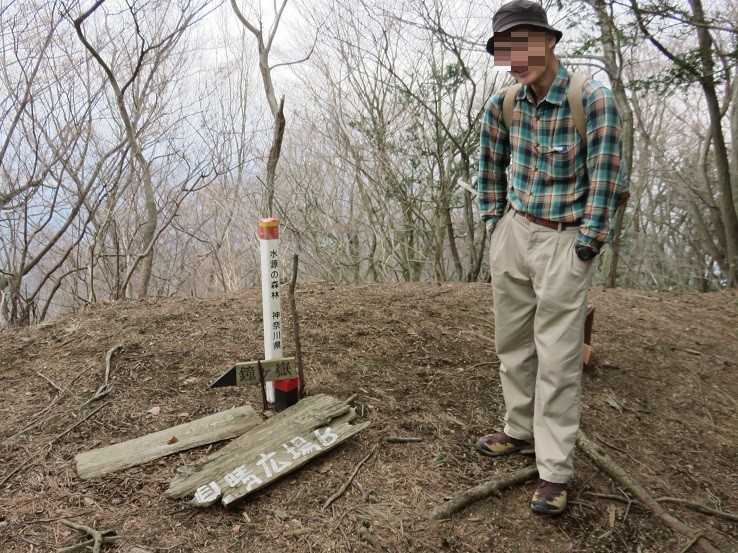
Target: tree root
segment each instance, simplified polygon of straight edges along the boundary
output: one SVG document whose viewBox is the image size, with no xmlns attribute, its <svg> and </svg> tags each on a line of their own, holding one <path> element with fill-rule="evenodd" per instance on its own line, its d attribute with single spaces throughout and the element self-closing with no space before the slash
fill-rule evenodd
<svg viewBox="0 0 738 553">
<path fill-rule="evenodd" d="M 93 547 L 93 553 L 100 553 L 103 543 L 111 542 L 116 540 L 118 536 L 111 536 L 112 531 L 101 532 L 88 526 L 75 523 L 65 519 L 60 519 L 59 522 L 71 528 L 84 532 L 92 537 L 92 539 L 67 548 L 60 549 L 57 553 L 71 553 L 84 550 L 91 544 Z"/>
</svg>

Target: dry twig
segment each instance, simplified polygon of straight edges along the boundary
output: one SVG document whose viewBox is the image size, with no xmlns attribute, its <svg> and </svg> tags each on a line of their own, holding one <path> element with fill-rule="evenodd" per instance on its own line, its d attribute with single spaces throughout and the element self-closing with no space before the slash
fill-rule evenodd
<svg viewBox="0 0 738 553">
<path fill-rule="evenodd" d="M 53 387 L 59 392 L 61 392 L 62 388 L 54 382 L 48 377 L 42 373 L 37 371 L 36 374 L 45 380 Z"/>
<path fill-rule="evenodd" d="M 106 354 L 105 369 L 103 384 L 99 387 L 91 398 L 82 405 L 83 407 L 92 402 L 100 399 L 108 394 L 112 391 L 113 387 L 109 380 L 111 368 L 112 358 L 117 351 L 123 347 L 123 344 L 117 344 L 108 350 Z"/>
<path fill-rule="evenodd" d="M 56 441 L 70 432 L 75 428 L 90 418 L 100 410 L 108 405 L 110 403 L 105 403 L 76 423 L 58 435 L 48 442 L 41 448 L 34 452 L 21 463 L 12 471 L 4 477 L 2 481 L 0 481 L 0 486 L 4 485 L 12 476 L 24 468 L 28 468 L 33 465 L 28 463 L 32 460 L 39 458 L 44 450 L 51 447 Z"/>
<path fill-rule="evenodd" d="M 364 457 L 357 465 L 352 473 L 343 485 L 331 496 L 327 499 L 323 505 L 323 510 L 328 507 L 336 500 L 344 494 L 359 471 L 362 466 L 374 455 L 378 448 L 379 444 L 378 442 L 372 449 L 369 454 Z"/>
<path fill-rule="evenodd" d="M 657 503 L 670 503 L 684 506 L 701 513 L 727 519 L 733 521 L 738 522 L 738 514 L 711 508 L 699 503 L 677 498 L 666 497 L 654 498 Z M 629 498 L 616 495 L 591 492 L 584 492 L 582 495 L 610 500 L 625 503 L 629 505 L 634 504 L 643 507 L 643 505 L 637 501 Z"/>
<path fill-rule="evenodd" d="M 701 378 L 699 374 L 703 366 L 703 360 L 700 363 L 700 368 L 696 372 L 689 369 L 688 370 L 695 378 L 697 382 L 700 394 L 702 401 L 703 407 L 710 421 L 713 431 L 717 430 L 716 426 L 708 405 L 704 392 Z M 693 351 L 691 350 L 684 350 L 687 351 Z"/>
<path fill-rule="evenodd" d="M 680 505 L 690 508 L 701 513 L 715 516 L 738 522 L 738 515 L 733 513 L 711 508 L 701 504 L 678 498 L 665 497 L 661 497 L 656 499 L 657 502 L 662 503 L 668 503 Z"/>
<path fill-rule="evenodd" d="M 46 407 L 32 416 L 31 421 L 23 428 L 12 435 L 5 438 L 0 443 L 10 440 L 22 434 L 28 430 L 36 426 L 43 421 L 44 417 L 57 403 L 70 387 L 78 381 L 91 367 L 87 367 L 78 373 L 55 397 Z"/>
</svg>

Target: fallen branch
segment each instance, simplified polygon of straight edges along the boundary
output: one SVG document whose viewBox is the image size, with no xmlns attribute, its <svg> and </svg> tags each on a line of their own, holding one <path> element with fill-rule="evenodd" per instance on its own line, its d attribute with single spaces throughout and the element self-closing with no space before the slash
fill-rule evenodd
<svg viewBox="0 0 738 553">
<path fill-rule="evenodd" d="M 370 453 L 363 458 L 357 465 L 354 470 L 345 483 L 341 486 L 337 492 L 336 492 L 325 501 L 322 508 L 325 509 L 331 505 L 336 500 L 344 494 L 362 466 L 374 455 L 379 445 L 377 442 Z"/>
<path fill-rule="evenodd" d="M 681 521 L 666 511 L 635 479 L 618 465 L 581 431 L 580 431 L 577 438 L 577 448 L 604 473 L 632 493 L 642 505 L 663 521 L 667 526 L 679 534 L 688 538 L 693 539 L 698 533 Z M 700 535 L 696 540 L 695 544 L 706 553 L 720 553 L 707 539 Z"/>
<path fill-rule="evenodd" d="M 78 551 L 86 548 L 92 541 L 93 549 L 93 553 L 99 553 L 103 544 L 108 536 L 106 535 L 111 532 L 100 532 L 88 526 L 75 523 L 65 519 L 60 519 L 59 522 L 69 527 L 86 533 L 92 537 L 92 539 L 76 545 L 58 551 L 58 553 L 70 553 L 74 551 Z"/>
<path fill-rule="evenodd" d="M 517 484 L 521 484 L 536 477 L 538 473 L 536 466 L 529 466 L 513 472 L 506 473 L 484 483 L 466 490 L 456 493 L 453 498 L 439 505 L 431 512 L 430 519 L 435 520 L 446 518 L 455 513 L 478 501 L 485 499 L 493 495 L 497 495 L 502 490 Z"/>
</svg>

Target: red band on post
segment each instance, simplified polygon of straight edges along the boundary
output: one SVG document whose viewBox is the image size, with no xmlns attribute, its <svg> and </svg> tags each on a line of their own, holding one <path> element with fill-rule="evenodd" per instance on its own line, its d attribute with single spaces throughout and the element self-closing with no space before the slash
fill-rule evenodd
<svg viewBox="0 0 738 553">
<path fill-rule="evenodd" d="M 299 385 L 299 378 L 290 378 L 292 379 L 277 380 L 273 381 L 274 386 L 276 390 L 280 390 L 284 392 L 288 392 L 296 389 Z"/>
<path fill-rule="evenodd" d="M 265 218 L 259 220 L 258 225 L 258 237 L 261 239 L 279 239 L 279 221 L 274 218 Z"/>
</svg>

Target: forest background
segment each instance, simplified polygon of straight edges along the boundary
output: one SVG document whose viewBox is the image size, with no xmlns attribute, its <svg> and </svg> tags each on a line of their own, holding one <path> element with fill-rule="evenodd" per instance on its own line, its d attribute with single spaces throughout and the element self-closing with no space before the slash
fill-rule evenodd
<svg viewBox="0 0 738 553">
<path fill-rule="evenodd" d="M 474 197 L 480 119 L 487 96 L 512 82 L 506 73 L 495 70 L 484 48 L 499 1 L 421 0 L 335 2 L 330 0 L 256 2 L 212 0 L 106 0 L 90 1 L 1 0 L 0 15 L 0 325 L 25 325 L 99 301 L 150 296 L 213 296 L 259 285 L 257 219 L 268 215 L 280 219 L 285 260 L 299 253 L 301 279 L 353 282 L 487 281 L 487 240 Z M 709 290 L 738 287 L 738 8 L 735 0 L 576 0 L 545 3 L 551 23 L 565 33 L 556 51 L 567 67 L 610 85 L 621 113 L 631 199 L 617 217 L 618 238 L 597 261 L 595 285 L 627 288 Z"/>
</svg>

